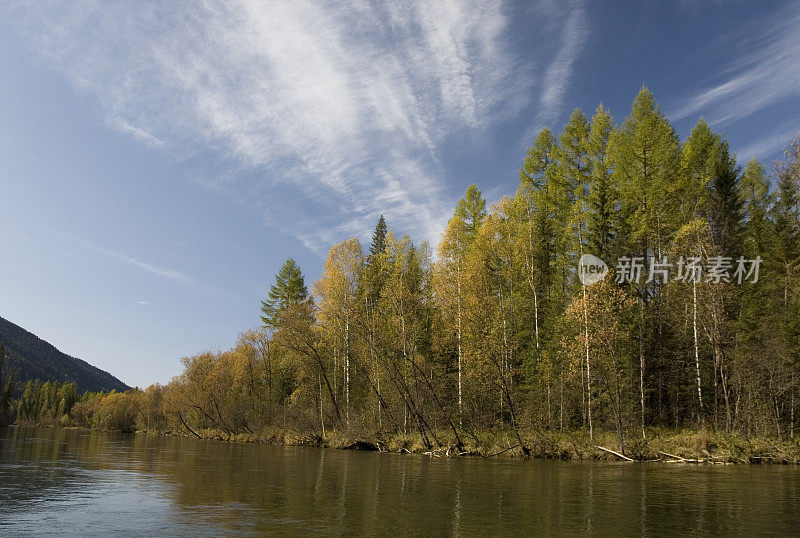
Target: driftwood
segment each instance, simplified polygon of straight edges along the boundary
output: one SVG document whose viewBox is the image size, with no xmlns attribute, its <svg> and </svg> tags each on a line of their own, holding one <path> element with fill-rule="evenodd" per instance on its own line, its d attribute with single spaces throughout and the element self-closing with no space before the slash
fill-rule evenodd
<svg viewBox="0 0 800 538">
<path fill-rule="evenodd" d="M 688 461 L 688 460 L 680 456 L 679 456 L 661 451 L 659 451 L 659 455 L 660 454 L 681 462 L 685 462 Z"/>
<path fill-rule="evenodd" d="M 673 459 L 669 460 L 666 460 L 665 463 L 705 463 L 707 460 L 697 459 L 688 459 L 683 457 L 668 453 L 659 451 L 658 453 Z"/>
<path fill-rule="evenodd" d="M 634 461 L 633 459 L 613 450 L 597 445 L 595 447 L 601 450 L 612 454 L 624 460 L 632 462 Z"/>
</svg>

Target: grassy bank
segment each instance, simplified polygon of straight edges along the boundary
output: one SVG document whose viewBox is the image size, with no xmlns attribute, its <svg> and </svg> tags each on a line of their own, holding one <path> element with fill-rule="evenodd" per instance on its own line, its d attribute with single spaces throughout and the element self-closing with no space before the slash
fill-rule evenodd
<svg viewBox="0 0 800 538">
<path fill-rule="evenodd" d="M 195 432 L 198 437 L 233 442 L 256 443 L 291 446 L 312 446 L 348 450 L 373 450 L 398 453 L 425 454 L 435 457 L 472 456 L 477 457 L 534 458 L 568 460 L 639 461 L 670 463 L 737 464 L 755 463 L 800 464 L 800 442 L 766 437 L 747 437 L 737 433 L 703 430 L 648 429 L 646 439 L 627 440 L 623 450 L 619 445 L 616 435 L 610 432 L 596 432 L 592 440 L 586 431 L 556 432 L 548 431 L 528 432 L 522 436 L 525 451 L 513 432 L 482 432 L 464 440 L 463 447 L 458 448 L 444 432 L 439 436 L 442 447 L 427 448 L 417 434 L 357 434 L 339 431 L 328 431 L 322 436 L 287 430 L 272 429 L 259 433 L 228 434 L 218 430 L 206 429 Z M 186 432 L 136 432 L 140 433 L 195 436 Z"/>
</svg>

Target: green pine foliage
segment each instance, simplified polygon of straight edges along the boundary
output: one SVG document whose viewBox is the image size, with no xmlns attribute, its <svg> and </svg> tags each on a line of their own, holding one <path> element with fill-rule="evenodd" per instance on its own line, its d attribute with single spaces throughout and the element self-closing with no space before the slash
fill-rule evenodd
<svg viewBox="0 0 800 538">
<path fill-rule="evenodd" d="M 462 220 L 465 226 L 465 231 L 469 241 L 474 240 L 478 230 L 485 219 L 487 215 L 486 206 L 486 201 L 483 197 L 475 184 L 471 184 L 467 189 L 464 197 L 457 204 L 455 212 L 455 216 Z"/>
<path fill-rule="evenodd" d="M 308 291 L 301 270 L 294 260 L 289 258 L 283 264 L 275 278 L 275 284 L 271 285 L 267 300 L 262 301 L 262 314 L 261 319 L 264 327 L 275 328 L 279 325 L 281 315 L 287 308 L 301 303 L 307 299 Z"/>
</svg>

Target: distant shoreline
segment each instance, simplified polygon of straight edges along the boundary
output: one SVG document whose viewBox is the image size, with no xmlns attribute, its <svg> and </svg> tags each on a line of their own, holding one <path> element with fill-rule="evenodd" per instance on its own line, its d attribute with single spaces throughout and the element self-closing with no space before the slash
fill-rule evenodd
<svg viewBox="0 0 800 538">
<path fill-rule="evenodd" d="M 746 438 L 739 434 L 701 430 L 672 430 L 654 429 L 648 433 L 649 439 L 632 441 L 633 446 L 622 452 L 615 443 L 613 432 L 596 433 L 592 441 L 585 431 L 561 432 L 540 432 L 523 437 L 529 452 L 526 456 L 518 444 L 500 444 L 511 432 L 496 433 L 482 432 L 478 437 L 487 440 L 479 444 L 468 444 L 460 451 L 453 445 L 428 449 L 423 446 L 416 435 L 362 436 L 336 431 L 326 432 L 324 439 L 314 435 L 304 435 L 288 430 L 273 429 L 261 434 L 242 434 L 230 435 L 218 430 L 201 430 L 195 435 L 189 432 L 140 430 L 133 432 L 51 424 L 16 423 L 6 427 L 38 427 L 173 437 L 182 437 L 226 442 L 278 446 L 297 446 L 346 450 L 425 455 L 440 458 L 469 457 L 473 458 L 540 459 L 571 461 L 598 461 L 643 462 L 690 465 L 770 464 L 793 465 L 800 464 L 800 443 L 762 437 Z"/>
</svg>

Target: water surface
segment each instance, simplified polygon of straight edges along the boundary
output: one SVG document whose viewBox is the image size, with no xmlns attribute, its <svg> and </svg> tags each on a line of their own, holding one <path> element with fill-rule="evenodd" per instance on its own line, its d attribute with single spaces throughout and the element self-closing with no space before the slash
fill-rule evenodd
<svg viewBox="0 0 800 538">
<path fill-rule="evenodd" d="M 528 461 L 478 458 L 438 459 L 420 456 L 239 444 L 183 438 L 21 427 L 0 429 L 0 534 L 107 534 L 112 532 L 165 535 L 208 533 L 333 534 L 337 535 L 411 533 L 419 535 L 542 534 L 655 535 L 697 533 L 736 534 L 797 534 L 800 530 L 800 468 L 792 466 L 702 466 L 635 463 Z"/>
</svg>

